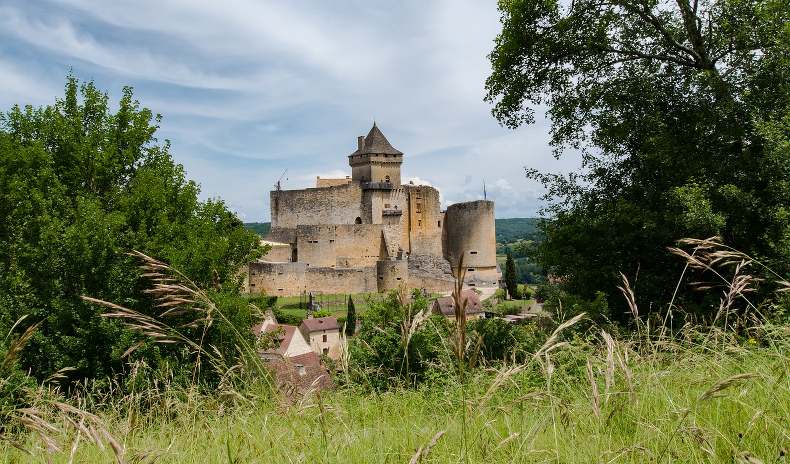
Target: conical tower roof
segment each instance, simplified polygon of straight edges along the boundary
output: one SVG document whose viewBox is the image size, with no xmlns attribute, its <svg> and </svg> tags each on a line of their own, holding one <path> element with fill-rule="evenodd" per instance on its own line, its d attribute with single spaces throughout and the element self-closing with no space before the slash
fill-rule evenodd
<svg viewBox="0 0 790 464">
<path fill-rule="evenodd" d="M 383 154 L 402 155 L 403 153 L 393 147 L 374 122 L 372 127 L 364 140 L 364 146 L 356 150 L 351 156 L 363 154 Z"/>
</svg>

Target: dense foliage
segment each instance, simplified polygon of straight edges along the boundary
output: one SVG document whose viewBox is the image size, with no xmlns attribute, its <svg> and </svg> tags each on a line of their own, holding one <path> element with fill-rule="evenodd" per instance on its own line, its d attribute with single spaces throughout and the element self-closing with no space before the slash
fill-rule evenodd
<svg viewBox="0 0 790 464">
<path fill-rule="evenodd" d="M 53 105 L 40 108 L 16 106 L 0 117 L 0 333 L 5 334 L 19 317 L 27 316 L 24 325 L 42 322 L 19 361 L 40 380 L 68 367 L 70 379 L 109 377 L 123 370 L 122 354 L 140 338 L 117 322 L 100 317 L 103 309 L 80 300 L 85 294 L 151 313 L 153 301 L 141 291 L 148 284 L 139 275 L 135 259 L 125 254 L 134 249 L 171 263 L 202 288 L 208 288 L 239 327 L 250 327 L 251 319 L 248 308 L 233 298 L 241 286 L 240 266 L 261 253 L 256 235 L 245 229 L 239 219 L 220 200 L 199 201 L 199 186 L 185 178 L 184 169 L 170 158 L 168 142 L 160 143 L 155 136 L 160 118 L 138 104 L 130 88 L 125 88 L 114 112 L 108 97 L 91 83 L 80 83 L 70 76 L 65 87 L 65 96 Z M 183 349 L 147 343 L 134 354 L 154 366 L 182 356 Z M 218 323 L 207 336 L 222 350 L 223 326 Z M 172 365 L 189 371 L 192 367 Z"/>
<path fill-rule="evenodd" d="M 663 308 L 672 295 L 682 263 L 665 252 L 679 238 L 720 235 L 727 244 L 761 259 L 783 276 L 790 274 L 790 63 L 790 10 L 785 0 L 683 0 L 670 1 L 631 0 L 601 1 L 517 0 L 500 2 L 503 29 L 490 56 L 493 71 L 487 82 L 487 99 L 495 104 L 494 115 L 509 128 L 533 122 L 535 108 L 545 106 L 552 124 L 551 141 L 558 155 L 567 150 L 578 150 L 583 158 L 583 173 L 562 176 L 528 170 L 528 175 L 544 183 L 550 205 L 544 213 L 553 219 L 543 224 L 545 239 L 538 251 L 538 264 L 563 279 L 567 290 L 592 300 L 598 290 L 613 296 L 621 271 L 633 281 L 641 309 Z M 676 301 L 691 307 L 696 297 L 682 290 Z M 611 315 L 620 319 L 625 312 L 618 298 Z"/>
</svg>

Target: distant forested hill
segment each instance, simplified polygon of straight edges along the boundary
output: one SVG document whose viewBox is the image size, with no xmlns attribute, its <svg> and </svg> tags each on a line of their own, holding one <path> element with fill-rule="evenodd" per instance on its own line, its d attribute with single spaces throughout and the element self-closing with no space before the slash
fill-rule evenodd
<svg viewBox="0 0 790 464">
<path fill-rule="evenodd" d="M 262 236 L 264 236 L 269 233 L 271 226 L 270 222 L 254 222 L 252 223 L 245 223 L 244 226 Z"/>
<path fill-rule="evenodd" d="M 539 218 L 509 218 L 507 219 L 496 219 L 496 239 L 498 243 L 511 243 L 522 239 L 531 240 L 540 240 L 540 233 L 537 228 Z M 247 228 L 254 231 L 262 236 L 266 235 L 270 229 L 270 222 L 255 222 L 244 224 Z"/>
<path fill-rule="evenodd" d="M 511 243 L 520 240 L 529 240 L 540 241 L 542 237 L 540 231 L 538 230 L 539 218 L 509 218 L 505 219 L 496 219 L 496 239 L 497 243 Z"/>
</svg>

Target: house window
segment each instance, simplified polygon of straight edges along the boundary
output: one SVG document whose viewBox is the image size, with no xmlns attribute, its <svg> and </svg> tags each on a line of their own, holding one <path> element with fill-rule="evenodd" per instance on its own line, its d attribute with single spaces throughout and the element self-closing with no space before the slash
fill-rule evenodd
<svg viewBox="0 0 790 464">
<path fill-rule="evenodd" d="M 438 221 L 437 224 L 438 227 L 441 228 L 441 221 Z"/>
<path fill-rule="evenodd" d="M 334 239 L 330 239 L 329 241 L 330 243 L 334 243 L 336 241 Z"/>
<path fill-rule="evenodd" d="M 328 350 L 330 349 L 326 348 L 323 348 L 322 352 L 324 355 L 328 355 Z"/>
<path fill-rule="evenodd" d="M 390 176 L 388 175 L 385 176 L 385 181 L 386 183 L 390 183 Z"/>
<path fill-rule="evenodd" d="M 474 272 L 475 270 L 475 268 L 468 268 L 467 271 L 470 272 Z"/>
<path fill-rule="evenodd" d="M 470 251 L 470 254 L 475 255 L 479 253 L 476 251 Z"/>
<path fill-rule="evenodd" d="M 401 277 L 397 277 L 396 280 L 399 281 L 403 279 Z"/>
<path fill-rule="evenodd" d="M 255 287 L 257 285 L 253 283 L 250 283 L 251 288 L 252 287 Z"/>
<path fill-rule="evenodd" d="M 322 335 L 322 340 L 323 342 L 327 342 L 327 335 L 325 334 Z"/>
<path fill-rule="evenodd" d="M 421 220 L 418 220 L 418 226 L 421 226 Z"/>
<path fill-rule="evenodd" d="M 355 220 L 355 224 L 362 224 L 362 222 L 361 217 L 357 217 Z"/>
</svg>

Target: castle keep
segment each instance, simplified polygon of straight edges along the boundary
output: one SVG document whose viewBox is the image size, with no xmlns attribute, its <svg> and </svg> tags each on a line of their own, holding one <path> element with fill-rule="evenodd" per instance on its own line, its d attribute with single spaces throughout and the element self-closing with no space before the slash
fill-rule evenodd
<svg viewBox="0 0 790 464">
<path fill-rule="evenodd" d="M 496 261 L 494 206 L 492 201 L 476 201 L 454 204 L 442 212 L 438 192 L 434 187 L 401 183 L 401 168 L 403 153 L 394 148 L 375 124 L 366 136 L 358 137 L 356 150 L 348 156 L 352 176 L 341 179 L 317 179 L 315 188 L 296 190 L 275 190 L 270 192 L 271 230 L 265 241 L 272 248 L 261 260 L 249 264 L 249 287 L 251 292 L 282 296 L 300 294 L 304 292 L 353 293 L 384 291 L 405 285 L 409 288 L 424 288 L 430 291 L 448 291 L 452 289 L 452 270 L 462 255 L 466 274 L 465 282 L 468 286 L 491 287 L 498 285 L 500 276 Z"/>
</svg>

